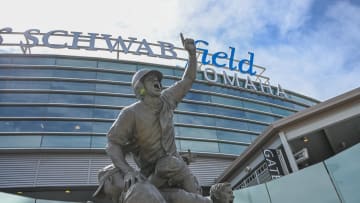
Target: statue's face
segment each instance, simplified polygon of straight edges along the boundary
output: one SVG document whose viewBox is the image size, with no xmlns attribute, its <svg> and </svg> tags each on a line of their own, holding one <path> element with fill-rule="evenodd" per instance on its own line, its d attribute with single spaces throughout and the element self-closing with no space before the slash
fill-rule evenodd
<svg viewBox="0 0 360 203">
<path fill-rule="evenodd" d="M 143 81 L 145 90 L 146 90 L 146 95 L 153 96 L 160 96 L 161 94 L 161 84 L 156 74 L 151 73 L 145 76 Z"/>
</svg>

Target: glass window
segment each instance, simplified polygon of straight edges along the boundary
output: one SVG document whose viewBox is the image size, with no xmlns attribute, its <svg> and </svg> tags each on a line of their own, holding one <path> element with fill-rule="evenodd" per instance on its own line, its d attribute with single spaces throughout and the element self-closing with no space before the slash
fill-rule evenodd
<svg viewBox="0 0 360 203">
<path fill-rule="evenodd" d="M 198 125 L 215 126 L 215 118 L 208 117 L 202 116 L 191 115 L 181 114 L 175 114 L 175 120 L 178 124 L 179 123 L 191 124 Z"/>
<path fill-rule="evenodd" d="M 45 69 L 26 68 L 13 68 L 9 69 L 5 68 L 0 68 L 0 75 L 3 76 L 20 76 L 43 77 L 52 77 L 53 73 L 53 70 Z"/>
<path fill-rule="evenodd" d="M 117 117 L 121 110 L 119 109 L 106 109 L 94 108 L 93 117 L 96 118 L 106 118 L 115 119 Z"/>
<path fill-rule="evenodd" d="M 2 57 L 0 57 L 0 64 L 11 64 L 11 58 L 7 57 L 6 58 Z"/>
<path fill-rule="evenodd" d="M 359 160 L 360 148 L 360 144 L 358 144 L 348 149 L 333 157 L 332 157 L 325 161 L 326 166 L 333 181 L 337 191 L 340 195 L 342 202 L 360 202 L 359 184 L 360 182 L 360 164 Z"/>
<path fill-rule="evenodd" d="M 92 79 L 96 79 L 96 72 L 93 71 L 69 70 L 55 69 L 53 73 L 54 78 L 55 77 L 70 78 Z"/>
<path fill-rule="evenodd" d="M 240 110 L 222 107 L 213 106 L 200 104 L 195 104 L 184 102 L 183 102 L 178 105 L 178 110 L 185 111 L 196 112 L 212 114 L 228 116 L 239 118 L 243 118 L 246 116 L 245 115 L 244 111 Z"/>
<path fill-rule="evenodd" d="M 251 140 L 254 135 L 251 135 L 243 133 L 231 132 L 227 131 L 217 130 L 216 132 L 219 140 L 234 141 L 247 143 L 251 143 Z"/>
<path fill-rule="evenodd" d="M 48 94 L 31 94 L 25 93 L 27 94 L 21 93 L 12 93 L 14 94 L 8 93 L 4 93 L 6 94 L 1 94 L 0 101 L 3 102 L 17 102 L 32 103 L 39 102 L 48 103 Z"/>
<path fill-rule="evenodd" d="M 325 168 L 322 162 L 321 163 L 307 167 L 307 168 L 282 178 L 277 179 L 266 183 L 272 202 L 283 203 L 302 203 L 307 202 L 326 203 L 339 202 L 336 192 L 332 185 L 332 183 Z M 283 190 L 286 189 L 286 192 Z"/>
<path fill-rule="evenodd" d="M 52 82 L 51 83 L 51 89 L 56 90 L 68 90 L 85 91 L 94 91 L 95 89 L 95 83 L 76 82 L 66 82 L 54 81 Z"/>
<path fill-rule="evenodd" d="M 193 152 L 209 152 L 218 153 L 219 151 L 218 143 L 214 142 L 206 142 L 196 141 L 180 140 L 181 151 L 188 151 L 189 149 Z"/>
<path fill-rule="evenodd" d="M 50 82 L 48 81 L 19 81 L 15 80 L 17 81 L 0 81 L 0 83 L 4 83 L 2 88 L 5 89 L 50 89 Z"/>
<path fill-rule="evenodd" d="M 260 133 L 264 131 L 267 127 L 267 126 L 259 124 L 253 123 L 248 123 L 248 130 L 254 132 L 258 132 Z"/>
<path fill-rule="evenodd" d="M 142 65 L 138 65 L 138 70 L 143 69 L 156 70 L 160 71 L 163 75 L 168 75 L 173 76 L 174 74 L 174 70 L 171 68 L 162 67 L 158 66 Z"/>
<path fill-rule="evenodd" d="M 114 122 L 93 122 L 93 132 L 96 133 L 102 133 L 106 134 L 109 130 L 113 123 Z"/>
<path fill-rule="evenodd" d="M 211 99 L 210 95 L 198 93 L 188 92 L 185 97 L 185 99 L 193 100 L 197 101 L 201 101 L 210 102 L 211 100 Z"/>
<path fill-rule="evenodd" d="M 223 119 L 216 119 L 216 126 L 219 127 L 235 129 L 242 130 L 247 130 L 248 128 L 247 123 L 242 121 L 231 120 Z"/>
<path fill-rule="evenodd" d="M 219 143 L 220 153 L 229 154 L 240 155 L 247 147 L 248 146 L 244 146 L 235 144 Z"/>
<path fill-rule="evenodd" d="M 0 117 L 41 117 L 46 116 L 47 108 L 45 107 L 31 107 L 33 106 L 26 107 L 20 106 L 22 107 L 16 107 L 0 106 Z"/>
<path fill-rule="evenodd" d="M 98 92 L 102 92 L 119 93 L 130 94 L 134 94 L 134 92 L 131 86 L 129 85 L 123 85 L 107 84 L 103 84 L 97 83 L 96 86 L 96 91 Z"/>
<path fill-rule="evenodd" d="M 92 122 L 80 121 L 45 121 L 44 127 L 44 131 L 51 132 L 92 132 Z"/>
<path fill-rule="evenodd" d="M 127 82 L 131 82 L 132 78 L 132 75 L 130 74 L 113 73 L 105 72 L 98 72 L 97 75 L 97 79 L 102 80 L 118 81 Z"/>
<path fill-rule="evenodd" d="M 275 107 L 271 107 L 271 112 L 275 114 L 278 114 L 284 116 L 288 116 L 294 113 L 295 112 L 291 111 Z"/>
<path fill-rule="evenodd" d="M 91 139 L 91 148 L 105 148 L 107 143 L 107 137 L 105 136 L 92 136 Z"/>
<path fill-rule="evenodd" d="M 41 147 L 46 148 L 90 148 L 90 136 L 43 136 Z"/>
<path fill-rule="evenodd" d="M 199 128 L 183 127 L 176 127 L 176 136 L 183 137 L 203 138 L 206 139 L 217 139 L 216 134 L 216 130 L 212 130 Z"/>
<path fill-rule="evenodd" d="M 49 103 L 66 103 L 85 104 L 94 104 L 94 96 L 90 95 L 86 95 L 68 94 L 50 94 L 49 97 Z"/>
<path fill-rule="evenodd" d="M 115 69 L 127 71 L 136 71 L 136 65 L 132 64 L 127 64 L 111 62 L 104 62 L 100 61 L 98 62 L 98 66 L 99 68 L 110 69 Z"/>
<path fill-rule="evenodd" d="M 218 96 L 212 95 L 211 98 L 212 102 L 215 103 L 227 105 L 239 107 L 243 107 L 243 105 L 242 101 L 235 99 L 229 98 Z"/>
<path fill-rule="evenodd" d="M 91 108 L 82 108 L 64 107 L 49 107 L 47 108 L 48 112 L 48 116 L 51 117 L 77 117 L 88 118 L 92 118 L 93 113 L 93 109 Z"/>
<path fill-rule="evenodd" d="M 43 131 L 44 127 L 44 122 L 42 121 L 0 121 L 0 131 L 5 132 L 39 132 Z"/>
<path fill-rule="evenodd" d="M 277 117 L 262 114 L 250 112 L 245 112 L 246 117 L 249 119 L 259 121 L 266 122 L 270 123 L 280 118 L 275 118 Z"/>
<path fill-rule="evenodd" d="M 260 184 L 262 185 L 258 185 L 247 188 L 244 188 L 240 190 L 237 190 L 233 191 L 235 197 L 234 202 L 235 203 L 247 202 L 250 203 L 271 203 L 270 200 L 265 184 Z"/>
<path fill-rule="evenodd" d="M 56 61 L 56 65 L 66 66 L 79 67 L 97 67 L 97 61 L 86 60 L 76 59 L 67 59 L 57 58 Z"/>
<path fill-rule="evenodd" d="M 36 57 L 30 56 L 32 57 L 13 57 L 12 59 L 12 63 L 15 64 L 35 65 L 54 65 L 55 63 L 55 58 L 42 58 Z"/>
<path fill-rule="evenodd" d="M 41 140 L 41 136 L 0 136 L 0 148 L 39 148 L 40 146 Z"/>
<path fill-rule="evenodd" d="M 267 112 L 271 112 L 271 107 L 269 106 L 264 105 L 252 102 L 244 101 L 243 100 L 244 106 L 245 108 L 257 110 Z"/>
<path fill-rule="evenodd" d="M 120 106 L 127 106 L 137 101 L 136 100 L 135 98 L 124 97 L 114 96 L 96 96 L 95 99 L 95 104 L 107 105 Z"/>
</svg>

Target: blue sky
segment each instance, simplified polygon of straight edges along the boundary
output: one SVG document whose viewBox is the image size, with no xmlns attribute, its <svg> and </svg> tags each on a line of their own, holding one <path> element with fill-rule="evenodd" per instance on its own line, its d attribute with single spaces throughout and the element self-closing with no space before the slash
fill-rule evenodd
<svg viewBox="0 0 360 203">
<path fill-rule="evenodd" d="M 11 27 L 16 31 L 24 31 L 30 28 L 37 28 L 43 31 L 58 29 L 73 31 L 92 32 L 143 38 L 153 41 L 161 40 L 171 42 L 180 46 L 179 33 L 183 32 L 185 36 L 208 41 L 210 45 L 210 51 L 227 51 L 229 46 L 236 47 L 236 58 L 240 59 L 248 57 L 248 51 L 254 52 L 254 63 L 267 68 L 265 75 L 270 77 L 270 82 L 275 85 L 279 83 L 284 88 L 321 100 L 325 100 L 360 86 L 360 0 L 299 0 L 295 1 L 285 0 L 228 0 L 224 1 L 184 0 L 159 0 L 145 1 L 136 0 L 130 1 L 114 0 L 92 1 L 72 0 L 55 1 L 35 0 L 29 1 L 11 0 L 2 2 L 2 11 L 0 15 L 0 27 Z"/>
</svg>

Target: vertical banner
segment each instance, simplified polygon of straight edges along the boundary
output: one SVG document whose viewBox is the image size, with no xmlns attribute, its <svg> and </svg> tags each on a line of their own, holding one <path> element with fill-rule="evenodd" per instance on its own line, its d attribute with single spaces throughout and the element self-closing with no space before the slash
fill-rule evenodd
<svg viewBox="0 0 360 203">
<path fill-rule="evenodd" d="M 263 152 L 268 168 L 268 170 L 272 179 L 276 179 L 279 178 L 284 175 L 284 172 L 282 168 L 278 154 L 276 149 L 265 149 Z"/>
</svg>

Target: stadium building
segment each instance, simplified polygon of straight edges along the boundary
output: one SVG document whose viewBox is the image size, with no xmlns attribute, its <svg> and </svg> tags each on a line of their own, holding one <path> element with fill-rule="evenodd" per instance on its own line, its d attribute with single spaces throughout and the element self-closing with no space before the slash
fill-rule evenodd
<svg viewBox="0 0 360 203">
<path fill-rule="evenodd" d="M 1 29 L 0 53 L 0 190 L 41 199 L 73 201 L 85 201 L 90 199 L 98 184 L 97 177 L 98 170 L 111 163 L 104 150 L 106 143 L 106 133 L 122 108 L 136 101 L 131 85 L 132 74 L 143 68 L 159 70 L 164 74 L 163 85 L 167 87 L 181 78 L 185 65 L 174 65 L 172 58 L 185 62 L 181 57 L 168 56 L 165 52 L 172 54 L 182 49 L 159 43 L 161 63 L 147 61 L 151 56 L 146 40 L 132 42 L 140 46 L 135 50 L 121 50 L 121 41 L 108 35 L 82 35 L 77 32 L 53 31 L 43 33 L 32 30 L 23 33 L 13 32 L 11 28 Z M 248 77 L 241 78 L 231 72 L 218 72 L 216 67 L 205 66 L 199 59 L 199 68 L 196 81 L 190 91 L 176 109 L 174 119 L 176 134 L 176 143 L 179 151 L 189 163 L 190 168 L 198 178 L 205 192 L 234 160 L 274 122 L 318 103 L 315 99 L 276 86 L 264 85 L 259 78 L 265 78 L 258 74 L 254 80 Z M 94 56 L 85 56 L 95 49 L 100 52 L 106 52 L 106 48 L 96 48 L 92 42 L 96 40 L 109 39 L 105 42 L 115 42 L 114 46 L 104 43 L 105 47 L 115 49 L 115 53 L 124 55 L 125 59 Z M 22 41 L 28 44 L 12 42 L 14 35 L 23 36 Z M 145 60 L 139 56 L 139 60 L 125 60 L 131 54 L 138 58 L 139 54 L 146 55 Z M 252 65 L 259 70 L 260 66 L 253 65 L 252 58 L 244 61 L 250 70 Z M 199 58 L 204 56 L 204 49 L 198 49 Z M 219 58 L 209 54 L 215 65 Z M 264 179 L 270 180 L 272 174 L 268 173 Z M 37 48 L 46 50 L 35 53 Z M 65 38 L 68 42 L 58 43 Z M 239 66 L 244 64 L 237 60 Z"/>
</svg>

